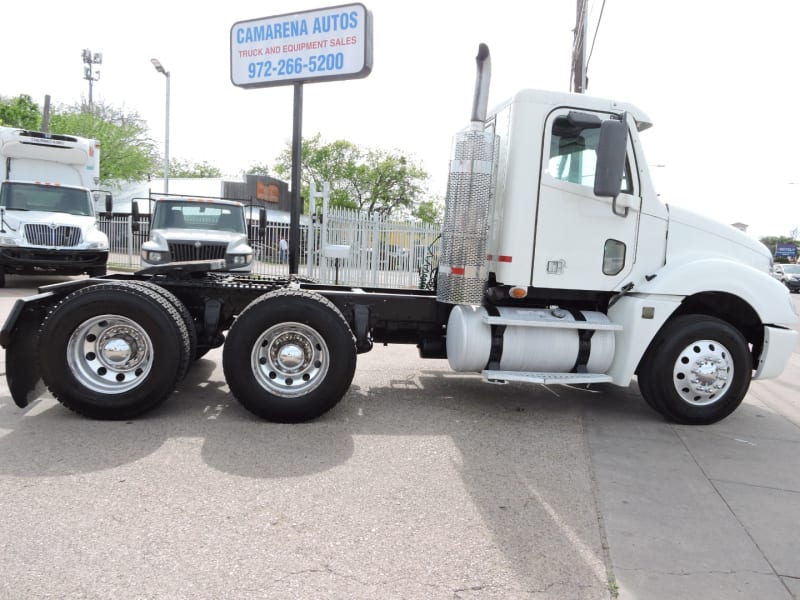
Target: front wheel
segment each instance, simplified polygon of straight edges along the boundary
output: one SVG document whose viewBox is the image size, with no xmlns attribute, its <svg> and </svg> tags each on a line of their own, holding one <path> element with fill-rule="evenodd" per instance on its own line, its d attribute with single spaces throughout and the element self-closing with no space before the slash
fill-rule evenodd
<svg viewBox="0 0 800 600">
<path fill-rule="evenodd" d="M 702 425 L 714 423 L 728 416 L 741 404 L 748 390 L 752 373 L 752 358 L 746 341 L 740 332 L 728 323 L 717 318 L 703 315 L 686 315 L 677 317 L 665 325 L 652 342 L 644 356 L 638 372 L 639 387 L 648 404 L 669 420 L 686 425 Z"/>
<path fill-rule="evenodd" d="M 263 295 L 247 306 L 237 318 L 230 330 L 223 348 L 223 366 L 226 380 L 232 393 L 243 406 L 258 416 L 275 422 L 292 423 L 311 420 L 330 410 L 347 391 L 354 375 L 356 360 L 355 338 L 341 313 L 328 299 L 307 291 L 283 289 Z"/>
</svg>

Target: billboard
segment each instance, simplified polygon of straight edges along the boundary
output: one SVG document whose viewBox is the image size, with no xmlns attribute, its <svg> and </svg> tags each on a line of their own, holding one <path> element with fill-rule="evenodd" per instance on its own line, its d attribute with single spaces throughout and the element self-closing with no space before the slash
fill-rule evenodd
<svg viewBox="0 0 800 600">
<path fill-rule="evenodd" d="M 775 257 L 797 258 L 797 246 L 792 243 L 780 243 L 776 245 Z"/>
<path fill-rule="evenodd" d="M 372 15 L 362 4 L 356 3 L 237 22 L 232 27 L 230 33 L 230 52 L 231 80 L 234 85 L 245 88 L 254 88 L 286 85 L 298 82 L 305 83 L 366 77 L 372 70 Z"/>
</svg>

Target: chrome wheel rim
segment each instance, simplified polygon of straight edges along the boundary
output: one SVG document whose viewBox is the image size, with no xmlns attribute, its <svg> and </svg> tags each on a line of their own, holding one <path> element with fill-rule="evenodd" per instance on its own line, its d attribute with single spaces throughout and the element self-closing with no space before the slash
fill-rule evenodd
<svg viewBox="0 0 800 600">
<path fill-rule="evenodd" d="M 143 382 L 151 371 L 153 366 L 153 347 L 151 338 L 139 324 L 129 318 L 118 315 L 107 314 L 93 317 L 78 326 L 69 339 L 67 350 L 67 361 L 74 376 L 81 385 L 95 392 L 106 394 L 120 394 L 135 388 Z"/>
<path fill-rule="evenodd" d="M 729 350 L 720 342 L 713 340 L 699 340 L 687 346 L 678 356 L 673 369 L 673 383 L 678 394 L 684 401 L 693 406 L 705 406 L 717 402 L 731 387 L 734 375 L 734 364 Z"/>
<path fill-rule="evenodd" d="M 275 325 L 263 332 L 256 341 L 251 352 L 251 368 L 259 384 L 270 393 L 283 397 L 295 397 L 307 394 L 318 387 L 324 379 L 330 366 L 330 358 L 327 345 L 321 335 L 314 329 L 304 324 L 295 322 L 288 322 Z"/>
</svg>

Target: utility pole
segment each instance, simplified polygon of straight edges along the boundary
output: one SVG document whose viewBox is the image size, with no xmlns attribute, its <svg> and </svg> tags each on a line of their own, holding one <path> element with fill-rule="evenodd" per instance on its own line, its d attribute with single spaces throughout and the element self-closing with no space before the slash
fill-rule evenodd
<svg viewBox="0 0 800 600">
<path fill-rule="evenodd" d="M 576 22 L 574 32 L 574 37 L 572 63 L 572 72 L 571 91 L 578 93 L 585 93 L 587 87 L 586 64 L 586 45 L 587 23 L 588 17 L 587 4 L 588 0 L 577 0 L 576 15 Z"/>
<path fill-rule="evenodd" d="M 42 117 L 42 121 L 41 130 L 46 133 L 49 132 L 50 110 L 51 96 L 49 94 L 45 95 Z"/>
</svg>

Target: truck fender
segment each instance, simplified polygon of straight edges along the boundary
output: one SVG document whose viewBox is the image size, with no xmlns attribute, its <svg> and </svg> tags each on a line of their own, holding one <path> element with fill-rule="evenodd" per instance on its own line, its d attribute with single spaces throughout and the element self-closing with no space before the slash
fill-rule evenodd
<svg viewBox="0 0 800 600">
<path fill-rule="evenodd" d="M 704 292 L 725 292 L 738 297 L 751 306 L 762 324 L 789 325 L 798 322 L 798 317 L 795 313 L 786 287 L 767 273 L 746 265 L 720 257 L 701 258 L 694 256 L 687 256 L 685 260 L 673 263 L 656 272 L 650 280 L 636 285 L 632 291 L 641 294 L 663 295 L 687 297 Z"/>
<path fill-rule="evenodd" d="M 615 354 L 607 372 L 612 378 L 615 385 L 628 386 L 641 359 L 651 342 L 663 325 L 680 305 L 683 300 L 682 296 L 628 294 L 620 298 L 607 312 L 611 321 L 622 326 L 621 330 L 615 332 Z"/>
<path fill-rule="evenodd" d="M 609 316 L 613 322 L 623 325 L 622 331 L 616 332 L 616 353 L 608 372 L 616 385 L 628 385 L 641 359 L 654 337 L 686 298 L 705 292 L 722 292 L 737 296 L 749 305 L 764 325 L 790 325 L 798 321 L 785 286 L 764 272 L 723 258 L 692 258 L 696 260 L 684 260 L 668 266 L 658 271 L 646 281 L 635 286 L 629 294 L 620 298 L 609 310 Z"/>
</svg>

